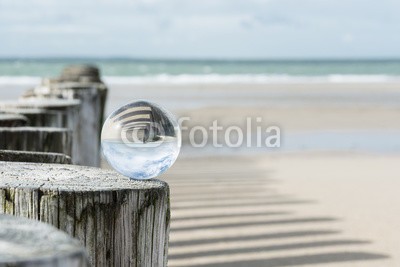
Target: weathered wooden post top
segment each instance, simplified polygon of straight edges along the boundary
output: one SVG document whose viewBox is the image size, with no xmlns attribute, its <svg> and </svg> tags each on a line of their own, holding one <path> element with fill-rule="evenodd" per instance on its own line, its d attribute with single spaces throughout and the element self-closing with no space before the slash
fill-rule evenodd
<svg viewBox="0 0 400 267">
<path fill-rule="evenodd" d="M 167 266 L 167 256 L 170 213 L 169 207 L 169 188 L 166 183 L 158 180 L 149 180 L 145 181 L 131 180 L 113 171 L 94 168 L 70 165 L 0 162 L 0 212 L 18 216 L 23 216 L 49 223 L 75 237 L 86 247 L 92 266 L 135 266 L 139 267 Z"/>
<path fill-rule="evenodd" d="M 89 266 L 85 250 L 77 241 L 55 228 L 40 222 L 23 218 L 1 214 L 0 217 L 0 267 L 67 267 L 87 267 Z"/>
</svg>

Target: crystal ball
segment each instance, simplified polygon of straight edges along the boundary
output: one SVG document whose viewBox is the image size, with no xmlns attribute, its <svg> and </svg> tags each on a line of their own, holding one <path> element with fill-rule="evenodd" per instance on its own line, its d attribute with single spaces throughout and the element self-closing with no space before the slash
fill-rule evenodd
<svg viewBox="0 0 400 267">
<path fill-rule="evenodd" d="M 156 104 L 146 101 L 137 101 L 126 105 L 113 112 L 104 123 L 101 135 L 101 144 L 104 156 L 111 166 L 120 173 L 132 179 L 144 180 L 153 178 L 161 174 L 171 167 L 177 158 L 181 147 L 181 133 L 178 123 L 168 111 Z"/>
</svg>

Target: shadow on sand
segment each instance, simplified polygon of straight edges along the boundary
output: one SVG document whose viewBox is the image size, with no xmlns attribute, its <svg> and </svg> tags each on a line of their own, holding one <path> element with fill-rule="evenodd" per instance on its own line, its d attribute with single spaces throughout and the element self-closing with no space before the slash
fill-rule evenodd
<svg viewBox="0 0 400 267">
<path fill-rule="evenodd" d="M 192 168 L 176 166 L 177 172 L 172 171 L 165 177 L 171 188 L 172 215 L 169 267 L 185 266 L 230 267 L 273 267 L 296 266 L 333 263 L 358 262 L 389 259 L 389 255 L 372 252 L 368 247 L 373 241 L 345 237 L 344 232 L 337 227 L 339 219 L 331 216 L 311 216 L 303 214 L 298 207 L 304 205 L 315 205 L 316 201 L 304 200 L 278 192 L 279 181 L 271 180 L 268 174 L 250 161 L 242 163 L 239 169 L 235 163 L 228 160 L 209 165 L 211 169 L 197 171 L 194 176 Z M 385 266 L 379 262 L 377 266 Z M 212 167 L 217 169 L 214 173 Z"/>
</svg>

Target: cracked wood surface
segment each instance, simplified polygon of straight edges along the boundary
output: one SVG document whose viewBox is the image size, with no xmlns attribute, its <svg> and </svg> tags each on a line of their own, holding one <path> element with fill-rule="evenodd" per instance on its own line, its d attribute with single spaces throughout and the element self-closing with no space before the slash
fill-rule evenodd
<svg viewBox="0 0 400 267">
<path fill-rule="evenodd" d="M 86 247 L 92 266 L 167 266 L 167 260 L 169 225 L 170 214 L 169 205 L 169 188 L 167 183 L 156 180 L 140 181 L 131 180 L 114 172 L 95 168 L 67 165 L 0 162 L 0 212 L 34 219 L 49 223 L 75 237 Z"/>
</svg>

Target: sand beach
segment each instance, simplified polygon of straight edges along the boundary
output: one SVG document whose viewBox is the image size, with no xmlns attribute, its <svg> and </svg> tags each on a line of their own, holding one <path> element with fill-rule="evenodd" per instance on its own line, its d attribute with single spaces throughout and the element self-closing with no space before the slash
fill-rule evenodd
<svg viewBox="0 0 400 267">
<path fill-rule="evenodd" d="M 190 118 L 187 132 L 197 125 L 211 126 L 212 121 L 217 120 L 224 126 L 235 125 L 246 129 L 246 118 L 262 117 L 265 125 L 275 124 L 280 126 L 282 133 L 282 147 L 275 149 L 247 147 L 241 148 L 213 148 L 211 140 L 204 148 L 192 148 L 189 143 L 188 132 L 184 138 L 181 156 L 171 170 L 161 177 L 170 183 L 172 212 L 170 255 L 169 266 L 399 266 L 398 251 L 400 237 L 396 230 L 400 220 L 396 214 L 398 179 L 400 112 L 400 83 L 371 83 L 330 84 L 229 85 L 131 86 L 129 90 L 123 85 L 111 86 L 109 109 L 137 97 L 153 100 L 173 110 L 178 117 L 185 116 Z"/>
</svg>

